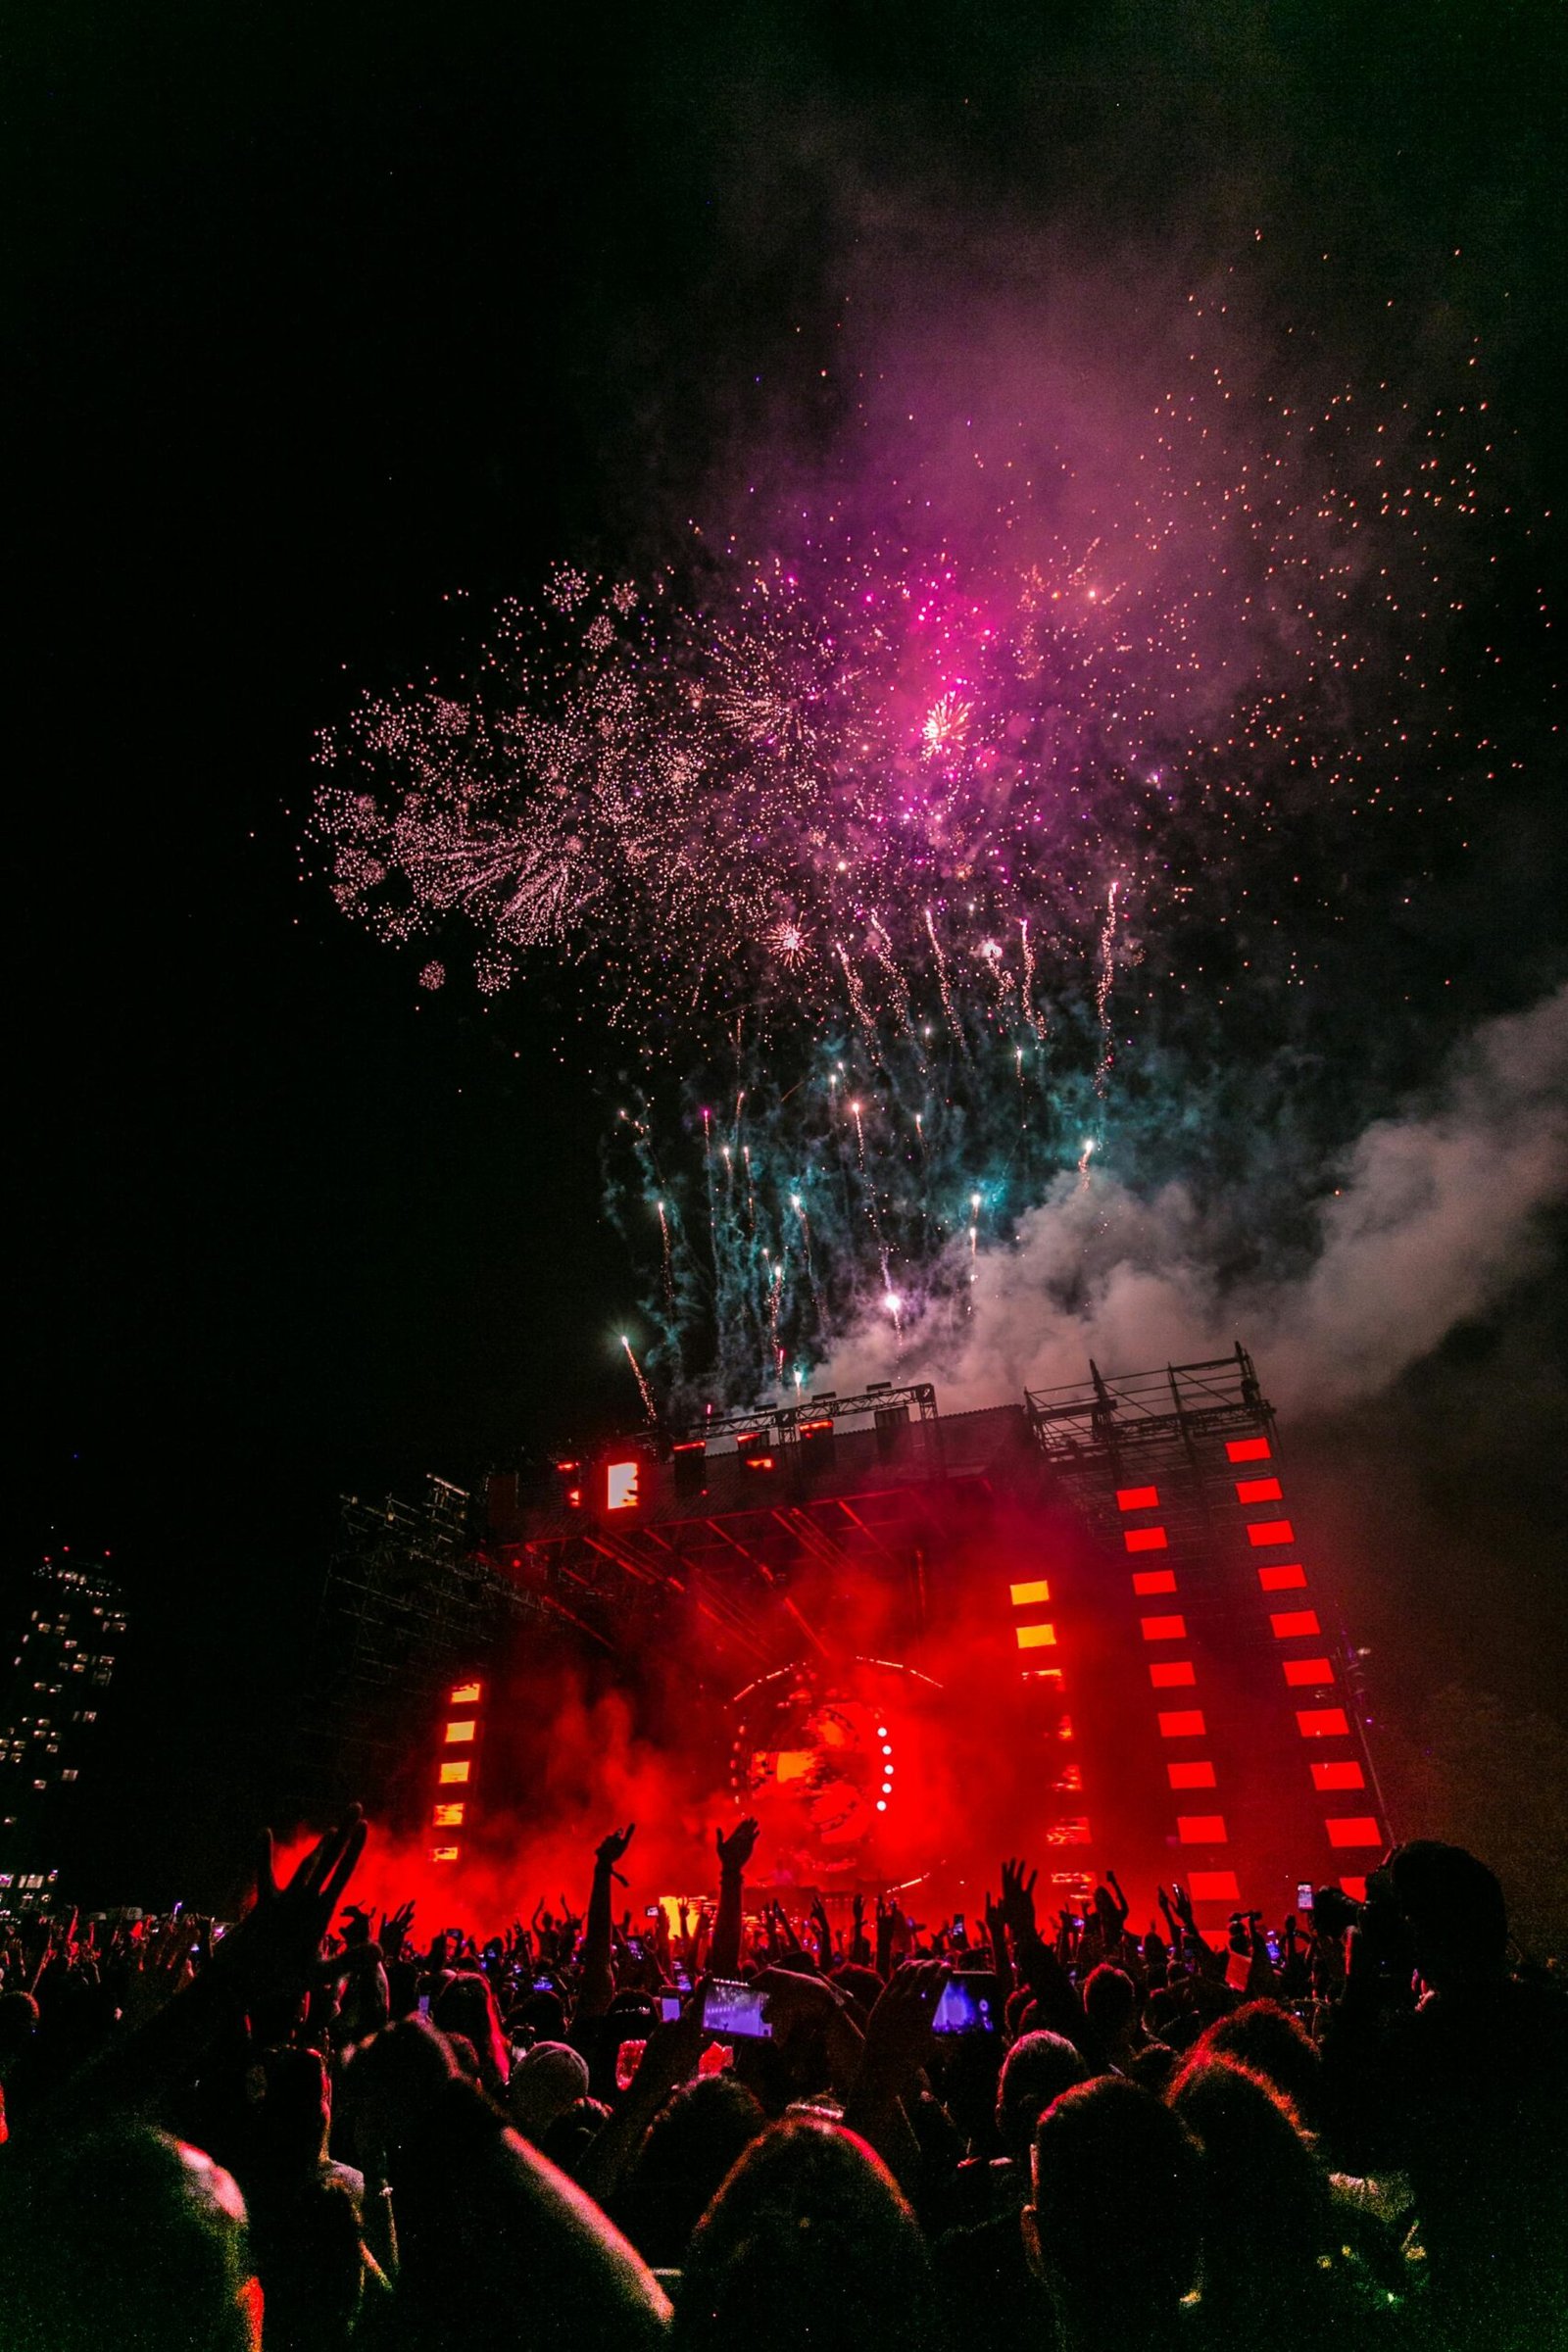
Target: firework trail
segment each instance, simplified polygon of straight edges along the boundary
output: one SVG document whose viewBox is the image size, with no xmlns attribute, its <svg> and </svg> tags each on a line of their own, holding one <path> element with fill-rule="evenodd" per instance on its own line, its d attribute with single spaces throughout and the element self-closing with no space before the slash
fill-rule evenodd
<svg viewBox="0 0 1568 2352">
<path fill-rule="evenodd" d="M 628 1337 L 622 1334 L 621 1345 L 634 1375 L 649 1422 L 657 1422 L 658 1414 L 656 1402 L 651 1389 L 632 1348 Z"/>
<path fill-rule="evenodd" d="M 762 554 L 703 543 L 642 583 L 563 566 L 534 603 L 504 605 L 466 681 L 364 700 L 320 745 L 313 825 L 338 905 L 440 987 L 461 964 L 466 934 L 480 993 L 496 999 L 541 955 L 582 979 L 603 1032 L 612 1026 L 663 1141 L 656 1160 L 645 1121 L 621 1121 L 609 1197 L 634 1250 L 651 1256 L 653 1382 L 676 1385 L 706 1361 L 710 1394 L 748 1399 L 784 1365 L 820 1364 L 844 1326 L 879 1304 L 901 1334 L 968 1310 L 985 1198 L 987 1249 L 1001 1248 L 1058 1179 L 1106 1160 L 1132 1186 L 1166 1180 L 1176 1138 L 1200 1157 L 1208 1143 L 1182 1114 L 1184 1056 L 1214 1059 L 1220 1016 L 1244 999 L 1269 1049 L 1299 1068 L 1317 968 L 1341 956 L 1345 896 L 1386 814 L 1484 754 L 1457 729 L 1433 641 L 1435 540 L 1477 513 L 1476 415 L 1462 404 L 1425 431 L 1396 399 L 1238 397 L 1194 356 L 1192 378 L 1155 403 L 1123 480 L 1076 544 L 1015 497 L 962 551 L 823 514 L 795 519 Z M 735 1103 L 726 1142 L 704 1101 Z"/>
</svg>

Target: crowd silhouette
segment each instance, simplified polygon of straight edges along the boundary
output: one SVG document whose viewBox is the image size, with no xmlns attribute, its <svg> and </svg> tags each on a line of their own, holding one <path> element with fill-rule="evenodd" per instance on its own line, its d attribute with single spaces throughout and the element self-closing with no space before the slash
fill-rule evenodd
<svg viewBox="0 0 1568 2352">
<path fill-rule="evenodd" d="M 646 1938 L 617 1908 L 633 1827 L 600 1841 L 582 1913 L 563 1901 L 482 1938 L 416 1931 L 413 1905 L 375 1919 L 347 1899 L 367 1829 L 356 1810 L 278 1884 L 267 1841 L 253 1903 L 226 1933 L 209 1920 L 16 1919 L 0 1932 L 0 2346 L 7 2352 L 353 2352 L 672 2346 L 704 2351 L 1218 2352 L 1245 2345 L 1540 2352 L 1568 2343 L 1568 2005 L 1558 1974 L 1513 1947 L 1497 1879 L 1465 1850 L 1425 1840 L 1395 1849 L 1356 1904 L 1334 1889 L 1273 1931 L 1254 1913 L 1205 1935 L 1180 1886 L 1159 1891 L 1160 1921 L 1140 1935 L 1111 1873 L 1082 1912 L 1042 1919 L 1027 1866 L 1005 1862 L 981 1928 L 919 1926 L 893 1900 L 792 1912 L 745 1894 L 757 1824 L 717 1835 L 715 1899 L 649 1921 Z"/>
</svg>

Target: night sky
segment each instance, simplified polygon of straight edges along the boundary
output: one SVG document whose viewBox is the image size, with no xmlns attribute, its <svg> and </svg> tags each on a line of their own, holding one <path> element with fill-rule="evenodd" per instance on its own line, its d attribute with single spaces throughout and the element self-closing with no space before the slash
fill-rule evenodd
<svg viewBox="0 0 1568 2352">
<path fill-rule="evenodd" d="M 897 242 L 900 206 L 952 207 L 953 225 L 1021 218 L 1157 256 L 1176 281 L 1262 220 L 1282 254 L 1273 297 L 1354 348 L 1394 295 L 1425 335 L 1486 339 L 1522 499 L 1546 511 L 1560 488 L 1562 58 L 1546 9 L 756 6 L 626 11 L 194 8 L 177 1 L 140 15 L 68 5 L 13 28 L 4 113 L 10 700 L 17 1318 L 4 1567 L 18 1573 L 54 1542 L 111 1545 L 131 1590 L 135 1631 L 82 1870 L 109 1898 L 218 1895 L 231 1885 L 245 1824 L 309 1804 L 286 1726 L 340 1493 L 456 1477 L 635 1412 L 613 1341 L 633 1285 L 601 1208 L 600 1105 L 547 973 L 491 1015 L 460 990 L 420 1001 L 408 968 L 345 925 L 299 858 L 313 737 L 365 682 L 395 682 L 460 648 L 472 616 L 568 553 L 611 562 L 703 499 L 723 451 L 783 428 L 798 451 L 832 437 L 845 396 L 831 364 L 848 214 Z M 1567 1642 L 1556 1577 L 1567 1424 L 1561 1250 L 1543 1274 L 1372 1407 L 1299 1431 L 1296 1447 L 1411 1787 L 1460 1793 L 1486 1834 L 1498 1765 L 1435 1731 L 1430 1700 L 1451 1683 L 1496 1694 L 1504 1747 L 1562 1762 Z M 1442 955 L 1465 964 L 1479 1009 L 1523 1006 L 1562 977 L 1560 786 L 1535 754 L 1489 808 L 1483 853 L 1444 901 Z M 1504 633 L 1561 580 L 1550 529 L 1505 550 L 1494 593 Z M 1548 680 L 1535 650 L 1519 690 L 1539 708 Z"/>
</svg>

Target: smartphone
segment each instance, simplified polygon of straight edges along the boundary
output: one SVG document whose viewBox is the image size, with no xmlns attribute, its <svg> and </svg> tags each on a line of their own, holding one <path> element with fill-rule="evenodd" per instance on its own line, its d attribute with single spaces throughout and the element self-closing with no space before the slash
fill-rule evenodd
<svg viewBox="0 0 1568 2352">
<path fill-rule="evenodd" d="M 706 2030 L 731 2037 L 749 2039 L 772 2039 L 772 2028 L 766 2016 L 767 1994 L 743 1983 L 715 1980 L 708 1986 L 702 2019 Z"/>
<path fill-rule="evenodd" d="M 1311 1883 L 1298 1883 L 1297 1889 L 1297 1911 L 1310 1913 L 1314 1907 L 1313 1888 Z"/>
<path fill-rule="evenodd" d="M 1281 1954 L 1281 1939 L 1277 1933 L 1271 1930 L 1265 1933 L 1265 1946 L 1271 1963 L 1276 1967 L 1280 1964 Z"/>
<path fill-rule="evenodd" d="M 628 1950 L 634 1960 L 640 1963 L 646 1959 L 647 1953 L 645 1940 L 637 1936 L 626 1938 Z"/>
<path fill-rule="evenodd" d="M 952 1976 L 940 1996 L 932 2020 L 932 2032 L 943 2034 L 990 2034 L 999 2031 L 997 1981 L 993 1975 L 963 1974 Z"/>
<path fill-rule="evenodd" d="M 548 1976 L 536 1976 L 532 1983 L 534 1991 L 548 1992 L 558 1990 L 553 1979 Z"/>
<path fill-rule="evenodd" d="M 955 1937 L 959 1940 L 963 1940 L 966 1936 L 966 1923 L 965 1916 L 962 1912 L 954 1914 L 952 1925 L 952 1931 Z"/>
<path fill-rule="evenodd" d="M 431 1996 L 427 1991 L 417 1995 L 417 2010 L 420 2017 L 428 2020 L 431 2006 Z"/>
<path fill-rule="evenodd" d="M 678 1990 L 684 1994 L 689 1994 L 692 1989 L 691 1980 L 687 1971 L 682 1966 L 677 1966 L 673 1972 L 673 1980 Z"/>
<path fill-rule="evenodd" d="M 681 1996 L 677 1993 L 664 1993 L 660 1996 L 661 2011 L 663 2022 L 672 2023 L 680 2018 L 682 2007 Z"/>
<path fill-rule="evenodd" d="M 645 1919 L 649 1921 L 657 1921 L 660 1915 L 661 1906 L 656 1902 L 645 1906 Z"/>
</svg>

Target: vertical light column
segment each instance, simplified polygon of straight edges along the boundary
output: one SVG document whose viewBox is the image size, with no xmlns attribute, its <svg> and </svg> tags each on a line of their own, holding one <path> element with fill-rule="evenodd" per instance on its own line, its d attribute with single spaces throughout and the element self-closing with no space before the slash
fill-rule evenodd
<svg viewBox="0 0 1568 2352">
<path fill-rule="evenodd" d="M 482 1683 L 472 1679 L 450 1689 L 436 1774 L 436 1791 L 431 1810 L 432 1842 L 429 1852 L 431 1862 L 452 1866 L 461 1860 L 463 1840 L 460 1835 L 467 1822 L 473 1788 L 474 1767 L 480 1732 L 484 1692 Z"/>
<path fill-rule="evenodd" d="M 1341 1857 L 1365 1857 L 1381 1849 L 1385 1835 L 1375 1815 L 1342 1808 L 1367 1786 L 1347 1710 L 1333 1702 L 1337 1680 L 1334 1661 L 1321 1650 L 1322 1632 L 1317 1610 L 1308 1602 L 1306 1570 L 1298 1559 L 1272 1556 L 1296 1549 L 1294 1524 L 1283 1514 L 1284 1494 L 1279 1475 L 1264 1466 L 1273 1459 L 1270 1439 L 1261 1435 L 1226 1442 L 1226 1454 L 1231 1466 L 1257 1465 L 1233 1483 L 1238 1507 L 1250 1514 L 1245 1522 L 1249 1546 L 1268 1556 L 1255 1569 L 1287 1690 L 1308 1703 L 1297 1706 L 1298 1733 L 1313 1751 L 1303 1762 L 1314 1791 L 1334 1805 L 1322 1817 L 1333 1868 L 1341 1869 Z M 1364 1896 L 1366 1873 L 1341 1870 L 1340 1885 L 1348 1894 Z"/>
<path fill-rule="evenodd" d="M 1048 1694 L 1065 1698 L 1065 1677 L 1056 1659 L 1057 1630 L 1054 1621 L 1039 1614 L 1052 1603 L 1049 1579 L 1038 1578 L 1008 1583 L 1008 1594 L 1022 1678 Z M 1064 1708 L 1054 1719 L 1051 1736 L 1058 1746 L 1058 1757 L 1050 1775 L 1051 1793 L 1057 1799 L 1083 1798 L 1082 1773 L 1073 1751 L 1075 1736 L 1070 1714 Z M 1054 1849 L 1087 1846 L 1092 1837 L 1088 1817 L 1059 1809 L 1045 1833 L 1045 1842 Z M 1088 1872 L 1056 1869 L 1049 1875 L 1057 1896 L 1086 1899 L 1092 1883 Z"/>
<path fill-rule="evenodd" d="M 1140 1633 L 1151 1653 L 1148 1662 L 1151 1688 L 1156 1694 L 1197 1689 L 1197 1670 L 1192 1656 L 1176 1654 L 1189 1641 L 1185 1614 L 1167 1604 L 1179 1597 L 1177 1570 L 1168 1565 L 1137 1568 L 1130 1573 L 1135 1602 L 1157 1604 L 1140 1612 Z M 1166 1756 L 1167 1785 L 1177 1802 L 1201 1803 L 1200 1793 L 1217 1789 L 1217 1775 L 1212 1760 L 1193 1752 L 1188 1742 L 1205 1743 L 1207 1733 L 1205 1715 L 1200 1706 L 1155 1707 L 1160 1738 L 1178 1750 Z M 1136 1558 L 1168 1551 L 1168 1531 L 1154 1515 L 1161 1508 L 1156 1485 L 1119 1488 L 1115 1496 L 1122 1515 L 1125 1551 Z M 1175 1835 L 1181 1844 L 1209 1850 L 1230 1842 L 1223 1813 L 1196 1810 L 1175 1812 Z M 1238 1899 L 1236 1872 L 1210 1864 L 1186 1872 L 1186 1886 L 1195 1902 L 1224 1902 Z"/>
</svg>

